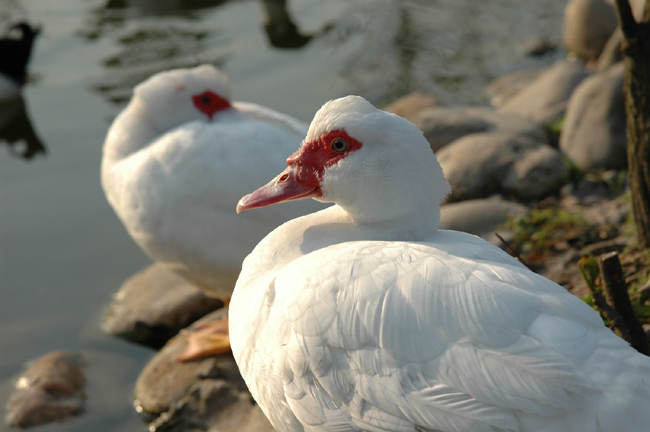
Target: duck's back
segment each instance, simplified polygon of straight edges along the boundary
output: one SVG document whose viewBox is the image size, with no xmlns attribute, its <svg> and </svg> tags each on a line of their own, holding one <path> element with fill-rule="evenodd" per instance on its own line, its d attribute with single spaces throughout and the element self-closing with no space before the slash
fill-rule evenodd
<svg viewBox="0 0 650 432">
<path fill-rule="evenodd" d="M 320 248 L 257 276 L 247 262 L 231 305 L 231 332 L 233 351 L 250 389 L 278 431 L 321 430 L 494 432 L 499 431 L 542 432 L 627 432 L 645 430 L 650 422 L 650 391 L 650 359 L 637 353 L 602 324 L 602 320 L 589 306 L 546 278 L 530 272 L 499 249 L 475 237 L 451 231 L 441 231 L 424 242 L 353 241 Z M 255 251 L 248 260 L 255 263 Z"/>
</svg>

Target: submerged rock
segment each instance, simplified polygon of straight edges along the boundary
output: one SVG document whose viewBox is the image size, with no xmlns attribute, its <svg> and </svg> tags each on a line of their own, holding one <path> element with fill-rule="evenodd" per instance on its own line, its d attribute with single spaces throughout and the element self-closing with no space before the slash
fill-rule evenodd
<svg viewBox="0 0 650 432">
<path fill-rule="evenodd" d="M 623 90 L 624 72 L 624 66 L 622 62 L 605 71 L 592 76 L 586 80 L 576 89 L 569 102 L 566 116 L 560 138 L 560 148 L 574 164 L 584 170 L 597 168 L 618 169 L 627 167 L 627 152 L 625 98 Z"/>
<path fill-rule="evenodd" d="M 84 387 L 86 380 L 82 370 L 85 363 L 81 355 L 76 353 L 54 352 L 37 359 L 17 380 L 14 391 L 7 405 L 6 422 L 13 427 L 25 428 L 55 421 L 64 421 L 67 417 L 80 414 L 83 410 L 85 399 Z"/>
<path fill-rule="evenodd" d="M 202 291 L 175 273 L 168 270 L 161 264 L 154 263 L 125 282 L 109 307 L 102 327 L 106 333 L 148 346 L 159 348 L 182 329 L 206 314 L 224 306 L 222 301 L 208 296 Z"/>
<path fill-rule="evenodd" d="M 135 391 L 135 407 L 140 412 L 154 418 L 149 430 L 182 432 L 186 431 L 255 432 L 272 432 L 273 428 L 254 401 L 248 391 L 231 354 L 208 357 L 201 360 L 181 363 L 176 359 L 187 347 L 187 342 L 182 335 L 171 340 L 146 366 L 137 380 Z M 218 310 L 198 321 L 218 320 L 225 316 L 225 310 Z"/>
</svg>

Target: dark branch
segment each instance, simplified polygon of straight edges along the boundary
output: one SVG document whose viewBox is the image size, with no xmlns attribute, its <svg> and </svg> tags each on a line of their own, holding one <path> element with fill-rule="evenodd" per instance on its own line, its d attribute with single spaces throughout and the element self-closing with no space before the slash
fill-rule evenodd
<svg viewBox="0 0 650 432">
<path fill-rule="evenodd" d="M 637 37 L 638 31 L 638 24 L 635 19 L 630 5 L 629 0 L 616 0 L 616 7 L 619 19 L 623 33 L 624 37 L 628 44 L 632 42 Z"/>
<path fill-rule="evenodd" d="M 620 316 L 629 337 L 629 339 L 624 337 L 636 350 L 646 355 L 650 355 L 650 345 L 643 329 L 635 313 L 627 291 L 627 287 L 620 262 L 617 252 L 610 252 L 599 257 L 598 262 L 603 283 L 603 286 L 608 303 L 613 307 Z"/>
</svg>

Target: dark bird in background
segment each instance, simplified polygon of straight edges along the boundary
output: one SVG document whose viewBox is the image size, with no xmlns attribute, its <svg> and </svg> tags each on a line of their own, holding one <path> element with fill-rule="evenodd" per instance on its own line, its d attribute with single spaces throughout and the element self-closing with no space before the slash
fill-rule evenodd
<svg viewBox="0 0 650 432">
<path fill-rule="evenodd" d="M 37 154 L 46 152 L 46 148 L 38 136 L 29 118 L 25 102 L 21 94 L 21 90 L 27 80 L 27 67 L 31 54 L 35 38 L 40 32 L 40 27 L 30 25 L 26 22 L 18 22 L 10 27 L 9 31 L 0 38 L 0 143 L 8 144 L 11 154 L 26 159 L 31 159 Z"/>
<path fill-rule="evenodd" d="M 40 32 L 40 27 L 34 27 L 26 22 L 19 22 L 10 27 L 9 31 L 4 37 L 0 38 L 0 73 L 16 83 L 21 87 L 25 84 L 27 77 L 27 65 L 30 58 L 34 41 L 36 37 Z M 20 35 L 16 34 L 20 31 Z"/>
</svg>

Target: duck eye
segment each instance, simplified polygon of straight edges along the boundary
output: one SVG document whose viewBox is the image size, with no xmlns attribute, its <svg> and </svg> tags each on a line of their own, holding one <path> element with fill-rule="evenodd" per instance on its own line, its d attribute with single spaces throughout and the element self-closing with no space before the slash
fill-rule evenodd
<svg viewBox="0 0 650 432">
<path fill-rule="evenodd" d="M 331 149 L 337 152 L 341 153 L 347 150 L 348 148 L 348 143 L 346 140 L 339 138 L 333 140 L 331 145 Z"/>
<path fill-rule="evenodd" d="M 211 99 L 207 96 L 202 96 L 200 99 L 201 103 L 207 105 L 211 103 Z"/>
</svg>

